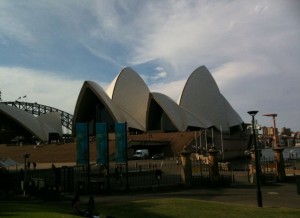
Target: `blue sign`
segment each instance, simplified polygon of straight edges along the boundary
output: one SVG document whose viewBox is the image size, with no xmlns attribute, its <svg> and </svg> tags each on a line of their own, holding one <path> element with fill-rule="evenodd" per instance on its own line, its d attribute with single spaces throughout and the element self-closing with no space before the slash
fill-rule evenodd
<svg viewBox="0 0 300 218">
<path fill-rule="evenodd" d="M 76 143 L 77 161 L 77 165 L 88 165 L 89 163 L 89 145 L 88 128 L 88 124 L 86 123 L 77 123 L 76 126 Z"/>
<path fill-rule="evenodd" d="M 99 164 L 107 164 L 108 162 L 108 137 L 107 124 L 105 123 L 96 123 L 96 163 Z"/>
<path fill-rule="evenodd" d="M 116 158 L 116 163 L 126 163 L 127 159 L 127 127 L 126 123 L 116 123 L 115 126 L 115 133 L 116 149 L 116 153 L 115 160 Z"/>
</svg>

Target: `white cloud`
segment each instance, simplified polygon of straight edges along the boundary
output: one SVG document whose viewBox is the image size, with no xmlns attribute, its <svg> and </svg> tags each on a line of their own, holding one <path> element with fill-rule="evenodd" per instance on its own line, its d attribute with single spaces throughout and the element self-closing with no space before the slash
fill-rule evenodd
<svg viewBox="0 0 300 218">
<path fill-rule="evenodd" d="M 168 74 L 167 73 L 162 67 L 158 67 L 154 70 L 158 71 L 154 74 L 156 75 L 151 76 L 151 78 L 149 78 L 153 81 L 151 82 L 154 82 L 160 79 L 165 78 L 166 78 Z"/>
<path fill-rule="evenodd" d="M 176 102 L 178 102 L 179 99 L 183 90 L 186 80 L 179 80 L 177 81 L 168 82 L 164 83 L 155 83 L 149 86 L 150 91 L 153 92 L 158 92 L 164 94 L 168 96 Z"/>
<path fill-rule="evenodd" d="M 219 88 L 226 89 L 227 87 L 231 87 L 235 85 L 239 85 L 237 84 L 242 81 L 244 82 L 256 80 L 259 77 L 269 77 L 274 76 L 274 73 L 277 73 L 278 69 L 274 66 L 266 61 L 257 59 L 257 60 L 253 61 L 252 63 L 249 59 L 249 61 L 236 61 L 228 62 L 220 66 L 215 69 L 211 70 L 216 81 L 219 87 Z"/>
<path fill-rule="evenodd" d="M 19 42 L 22 42 L 22 44 L 30 44 L 34 42 L 35 38 L 30 31 L 24 24 L 24 16 L 22 21 L 19 16 L 12 16 L 15 10 L 8 2 L 3 1 L 0 5 L 0 12 L 1 10 L 0 17 L 0 29 L 2 34 L 0 34 L 1 40 L 3 44 L 3 39 L 5 42 L 8 38 L 16 40 Z"/>
<path fill-rule="evenodd" d="M 200 65 L 204 64 L 209 67 L 214 67 L 218 64 L 234 61 L 243 62 L 247 62 L 249 58 L 253 61 L 257 56 L 271 60 L 273 56 L 289 48 L 285 41 L 299 35 L 299 31 L 292 33 L 290 31 L 295 23 L 294 17 L 281 12 L 277 8 L 281 8 L 288 12 L 291 8 L 288 9 L 279 3 L 275 3 L 268 7 L 269 2 L 265 1 L 257 5 L 255 3 L 233 2 L 210 2 L 206 4 L 202 1 L 184 3 L 183 1 L 169 3 L 164 1 L 158 4 L 148 4 L 151 5 L 142 9 L 144 14 L 150 13 L 150 18 L 146 21 L 142 19 L 145 28 L 140 29 L 146 33 L 139 35 L 139 44 L 134 49 L 133 63 L 143 63 L 154 58 L 158 58 L 172 64 L 174 69 L 174 74 L 187 74 Z M 257 13 L 258 8 L 262 8 L 261 13 Z"/>
<path fill-rule="evenodd" d="M 100 60 L 121 69 L 127 65 L 146 64 L 151 60 L 160 60 L 155 72 L 151 71 L 155 66 L 141 75 L 145 80 L 157 82 L 150 85 L 150 90 L 164 93 L 177 100 L 185 82 L 193 70 L 202 65 L 206 65 L 213 75 L 221 91 L 243 118 L 249 108 L 269 112 L 275 112 L 284 117 L 282 123 L 288 120 L 293 128 L 300 129 L 299 99 L 300 39 L 300 3 L 296 1 L 203 1 L 184 0 L 174 1 L 137 1 L 89 1 L 89 5 L 82 1 L 29 1 L 25 4 L 15 1 L 0 1 L 0 49 L 4 48 L 11 53 L 11 57 L 19 57 L 20 54 L 29 56 L 25 61 L 39 57 L 38 67 L 30 66 L 24 70 L 24 62 L 18 62 L 18 58 L 6 61 L 6 56 L 0 55 L 0 80 L 3 100 L 13 100 L 26 93 L 29 100 L 54 106 L 73 113 L 75 102 L 82 83 L 81 81 L 72 80 L 73 75 L 68 74 L 69 67 L 49 73 L 47 65 L 66 62 L 67 67 L 78 63 L 84 67 L 78 73 L 82 81 L 86 78 L 103 81 L 105 72 L 90 74 L 85 70 L 85 64 L 92 65 L 92 61 L 87 63 L 87 59 L 79 55 L 69 59 L 65 58 L 83 51 L 75 49 L 78 44 L 96 57 L 93 61 L 96 67 Z M 22 81 L 22 86 L 18 85 L 17 81 Z M 29 69 L 45 69 L 40 71 Z M 67 75 L 61 75 L 65 70 Z M 58 61 L 57 56 L 62 57 Z"/>
<path fill-rule="evenodd" d="M 0 67 L 0 76 L 2 96 L 2 101 L 13 101 L 17 100 L 21 96 L 27 95 L 26 99 L 21 99 L 29 102 L 36 102 L 40 104 L 51 106 L 67 112 L 73 114 L 77 98 L 83 82 L 79 81 L 73 80 L 64 76 L 59 77 L 51 74 L 48 72 L 37 71 L 29 69 L 19 68 L 10 68 Z"/>
</svg>

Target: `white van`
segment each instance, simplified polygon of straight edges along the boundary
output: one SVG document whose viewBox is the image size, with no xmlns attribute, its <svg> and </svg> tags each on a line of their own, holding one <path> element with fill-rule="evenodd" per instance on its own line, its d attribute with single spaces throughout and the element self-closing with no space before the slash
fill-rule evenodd
<svg viewBox="0 0 300 218">
<path fill-rule="evenodd" d="M 149 158 L 149 153 L 148 149 L 140 149 L 136 150 L 133 156 L 134 159 L 145 159 Z"/>
</svg>

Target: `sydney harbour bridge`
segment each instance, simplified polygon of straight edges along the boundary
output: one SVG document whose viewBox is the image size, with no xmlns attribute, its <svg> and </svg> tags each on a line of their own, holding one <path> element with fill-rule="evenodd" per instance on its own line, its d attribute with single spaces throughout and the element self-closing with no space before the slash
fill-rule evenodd
<svg viewBox="0 0 300 218">
<path fill-rule="evenodd" d="M 25 111 L 33 115 L 39 116 L 42 114 L 46 114 L 52 112 L 59 112 L 61 117 L 61 121 L 63 126 L 70 130 L 72 130 L 72 123 L 73 115 L 59 109 L 44 105 L 36 103 L 23 102 L 19 101 L 8 101 L 6 102 L 0 102 L 0 103 L 15 107 Z"/>
</svg>

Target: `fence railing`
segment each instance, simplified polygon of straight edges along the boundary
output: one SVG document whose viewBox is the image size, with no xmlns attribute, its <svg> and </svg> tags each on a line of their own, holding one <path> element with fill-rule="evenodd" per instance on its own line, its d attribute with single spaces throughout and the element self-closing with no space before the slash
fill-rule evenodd
<svg viewBox="0 0 300 218">
<path fill-rule="evenodd" d="M 264 174 L 272 180 L 273 179 L 276 177 L 278 164 L 274 157 L 262 157 L 260 160 L 261 170 L 262 174 Z M 284 162 L 285 171 L 286 175 L 296 175 L 296 169 L 297 159 L 285 159 Z"/>
<path fill-rule="evenodd" d="M 159 187 L 175 187 L 182 184 L 182 165 L 174 160 L 142 160 L 138 161 L 128 161 L 128 174 L 125 164 L 110 163 L 109 167 L 102 165 L 90 165 L 90 168 L 83 166 L 64 167 L 47 169 L 34 169 L 26 170 L 24 176 L 24 187 L 26 194 L 54 196 L 59 193 L 73 193 L 77 192 L 82 194 L 91 193 L 98 194 L 102 193 L 117 192 L 125 190 L 155 189 Z M 199 160 L 191 161 L 192 181 L 193 187 L 207 186 L 211 185 L 210 165 Z M 249 163 L 231 165 L 231 163 L 218 163 L 220 180 L 218 185 L 225 186 L 229 186 L 234 180 L 234 175 L 237 170 L 240 172 L 244 171 L 249 178 Z M 261 170 L 264 175 L 275 175 L 276 171 L 275 168 L 276 164 L 273 158 L 261 158 Z M 22 178 L 19 171 L 10 170 L 11 185 L 16 193 L 22 193 Z M 295 174 L 297 160 L 285 160 L 285 166 L 286 172 L 290 172 L 290 174 Z"/>
<path fill-rule="evenodd" d="M 180 166 L 174 161 L 150 161 L 130 161 L 128 164 L 128 174 L 127 172 L 125 164 L 119 164 L 111 163 L 108 170 L 107 166 L 99 165 L 82 166 L 65 167 L 46 169 L 31 169 L 25 171 L 24 182 L 24 188 L 27 194 L 32 194 L 49 192 L 58 193 L 71 193 L 78 192 L 82 194 L 91 192 L 96 194 L 114 191 L 142 189 L 151 188 L 159 186 L 175 186 L 181 183 L 180 170 Z M 15 171 L 11 170 L 10 173 L 13 182 L 14 190 L 18 193 L 22 192 L 21 181 L 22 179 L 19 171 Z"/>
<path fill-rule="evenodd" d="M 218 162 L 219 179 L 217 183 L 217 185 L 215 182 L 211 181 L 210 168 L 209 164 L 206 163 L 201 160 L 193 160 L 192 163 L 192 170 L 193 186 L 204 186 L 202 185 L 209 186 L 230 186 L 233 181 L 234 176 L 233 174 L 233 170 L 229 162 L 224 163 Z"/>
</svg>

